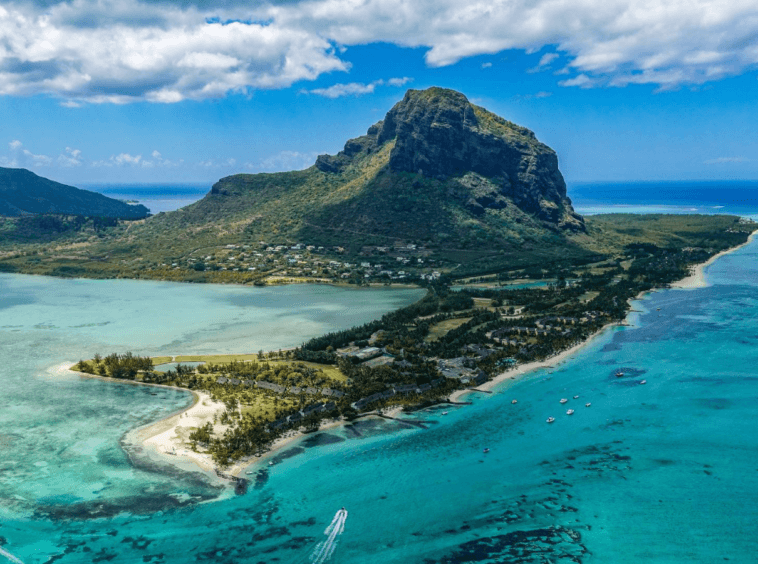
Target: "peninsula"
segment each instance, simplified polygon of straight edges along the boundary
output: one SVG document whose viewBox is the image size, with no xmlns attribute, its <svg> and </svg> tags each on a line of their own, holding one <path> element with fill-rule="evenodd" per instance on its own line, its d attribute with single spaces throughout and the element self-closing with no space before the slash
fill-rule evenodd
<svg viewBox="0 0 758 564">
<path fill-rule="evenodd" d="M 134 221 L 118 220 L 94 234 L 89 228 L 65 230 L 45 243 L 23 243 L 0 239 L 0 270 L 64 276 L 117 277 L 252 284 L 322 282 L 359 285 L 409 283 L 428 289 L 422 300 L 361 326 L 317 337 L 294 349 L 228 357 L 181 357 L 153 359 L 136 355 L 98 354 L 75 365 L 79 372 L 150 385 L 168 385 L 193 391 L 199 400 L 186 417 L 162 424 L 151 441 L 168 454 L 186 454 L 209 468 L 239 470 L 238 462 L 262 454 L 294 433 L 388 409 L 417 407 L 448 400 L 455 393 L 514 376 L 579 346 L 607 326 L 624 322 L 632 298 L 686 277 L 694 266 L 746 242 L 758 226 L 751 221 L 727 215 L 622 215 L 582 217 L 574 211 L 554 151 L 537 140 L 534 133 L 469 102 L 463 94 L 437 87 L 422 91 L 412 90 L 364 135 L 348 141 L 338 155 L 322 155 L 305 171 L 272 174 L 236 175 L 219 180 L 204 199 L 184 209 Z"/>
</svg>

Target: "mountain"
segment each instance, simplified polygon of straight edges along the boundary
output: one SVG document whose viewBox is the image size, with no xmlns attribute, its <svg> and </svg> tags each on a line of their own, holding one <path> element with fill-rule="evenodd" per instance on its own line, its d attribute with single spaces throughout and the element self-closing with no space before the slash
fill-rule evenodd
<svg viewBox="0 0 758 564">
<path fill-rule="evenodd" d="M 141 205 L 130 205 L 97 193 L 61 184 L 39 176 L 26 169 L 0 168 L 0 216 L 12 217 L 33 214 L 55 214 L 110 217 L 128 219 L 140 219 L 149 215 L 149 210 Z"/>
<path fill-rule="evenodd" d="M 566 235 L 585 232 L 584 220 L 573 211 L 554 151 L 538 141 L 533 133 L 469 102 L 462 93 L 440 88 L 412 90 L 386 114 L 385 119 L 371 126 L 365 135 L 348 141 L 338 155 L 322 155 L 307 170 L 272 174 L 240 174 L 220 179 L 205 198 L 177 212 L 159 215 L 148 222 L 156 236 L 161 232 L 192 229 L 195 233 L 207 230 L 236 234 L 243 239 L 287 242 L 329 246 L 338 245 L 357 252 L 361 247 L 401 242 L 418 244 L 442 251 L 518 251 L 526 247 L 567 244 Z"/>
</svg>

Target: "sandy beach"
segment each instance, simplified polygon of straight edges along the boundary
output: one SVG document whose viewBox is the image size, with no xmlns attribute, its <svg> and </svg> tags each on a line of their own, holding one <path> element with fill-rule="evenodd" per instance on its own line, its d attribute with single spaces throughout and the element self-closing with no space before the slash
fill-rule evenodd
<svg viewBox="0 0 758 564">
<path fill-rule="evenodd" d="M 459 401 L 461 397 L 477 390 L 484 391 L 490 391 L 495 387 L 505 382 L 513 381 L 517 381 L 530 373 L 543 368 L 553 368 L 568 360 L 583 348 L 593 342 L 596 337 L 613 328 L 625 325 L 624 323 L 615 322 L 606 325 L 582 342 L 553 356 L 541 361 L 536 361 L 519 365 L 512 369 L 499 374 L 490 380 L 478 386 L 474 389 L 465 389 L 456 391 L 449 397 L 450 401 Z"/>
<path fill-rule="evenodd" d="M 171 462 L 190 462 L 209 474 L 221 469 L 213 462 L 209 454 L 193 452 L 190 447 L 189 435 L 193 430 L 217 419 L 227 407 L 221 402 L 214 402 L 208 393 L 200 391 L 191 391 L 196 399 L 190 407 L 152 424 L 129 432 L 125 438 L 136 445 L 140 443 Z M 449 401 L 459 401 L 461 397 L 477 390 L 488 391 L 507 382 L 514 382 L 539 369 L 553 368 L 567 361 L 605 332 L 626 324 L 626 322 L 615 322 L 606 325 L 582 342 L 547 359 L 523 364 L 502 373 L 472 390 L 466 389 L 456 391 L 450 396 Z M 231 466 L 222 470 L 226 475 L 242 476 L 246 470 L 269 459 L 307 434 L 297 430 L 291 430 L 275 441 L 269 450 L 259 456 L 252 456 L 236 462 Z M 671 288 L 682 288 L 693 289 L 707 286 L 703 269 L 722 256 L 745 246 L 756 237 L 755 231 L 744 244 L 718 253 L 705 262 L 694 267 L 691 275 L 677 282 L 671 284 Z M 48 373 L 59 377 L 67 373 L 89 378 L 96 378 L 123 384 L 154 385 L 102 377 L 70 370 L 71 363 L 54 366 Z M 319 432 L 347 424 L 345 419 L 322 421 Z M 387 411 L 385 415 L 396 416 L 403 410 L 398 407 Z M 227 428 L 214 423 L 215 432 L 221 434 Z M 634 299 L 641 299 L 647 292 L 643 292 Z"/>
<path fill-rule="evenodd" d="M 740 245 L 723 251 L 713 256 L 705 262 L 697 265 L 692 268 L 692 273 L 688 276 L 670 285 L 671 288 L 684 289 L 693 289 L 707 287 L 708 285 L 704 273 L 704 269 L 713 263 L 719 258 L 735 251 L 747 245 L 753 241 L 758 232 L 753 232 L 748 238 L 746 242 Z"/>
</svg>

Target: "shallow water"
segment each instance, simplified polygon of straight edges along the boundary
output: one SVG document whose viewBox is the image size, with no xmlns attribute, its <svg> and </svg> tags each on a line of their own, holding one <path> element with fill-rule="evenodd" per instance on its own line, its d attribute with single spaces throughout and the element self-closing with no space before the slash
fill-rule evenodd
<svg viewBox="0 0 758 564">
<path fill-rule="evenodd" d="M 636 304 L 631 327 L 611 329 L 561 366 L 536 372 L 491 394 L 469 394 L 470 406 L 437 408 L 409 416 L 410 422 L 369 420 L 308 437 L 276 456 L 274 466 L 258 469 L 248 494 L 197 505 L 143 507 L 145 493 L 163 496 L 212 495 L 211 486 L 130 467 L 119 455 L 116 432 L 103 438 L 102 448 L 79 436 L 70 475 L 73 480 L 78 462 L 90 486 L 73 487 L 74 495 L 104 503 L 117 499 L 117 509 L 129 512 L 100 518 L 96 508 L 69 497 L 54 500 L 59 513 L 51 512 L 37 499 L 4 507 L 0 535 L 8 540 L 4 547 L 28 562 L 306 562 L 325 538 L 324 531 L 343 505 L 349 512 L 342 535 L 335 538 L 334 563 L 591 562 L 636 563 L 753 562 L 758 543 L 758 448 L 753 421 L 758 389 L 758 242 L 716 261 L 706 272 L 711 288 L 654 292 Z M 67 382 L 45 380 L 53 405 L 74 404 L 58 415 L 40 412 L 18 435 L 60 433 L 48 439 L 49 449 L 67 441 L 61 431 L 83 416 L 107 417 L 109 408 L 126 417 L 149 419 L 142 388 L 76 381 L 78 388 L 66 392 Z M 26 460 L 17 437 L 9 437 L 4 460 Z M 2 472 L 3 499 L 13 492 L 34 496 L 17 481 L 8 483 Z M 159 404 L 166 410 L 181 405 L 182 397 L 167 395 Z M 18 337 L 34 332 L 41 344 L 45 330 L 27 324 Z M 199 339 L 207 347 L 220 345 L 201 332 Z M 100 461 L 91 452 L 110 451 L 112 458 Z M 103 396 L 110 398 L 104 413 L 96 412 Z M 28 402 L 46 402 L 38 390 Z M 114 477 L 110 486 L 104 483 L 106 468 Z M 126 486 L 118 472 L 131 473 Z M 578 396 L 563 407 L 557 400 Z M 14 415 L 23 420 L 28 406 Z M 58 460 L 47 453 L 42 461 Z"/>
</svg>

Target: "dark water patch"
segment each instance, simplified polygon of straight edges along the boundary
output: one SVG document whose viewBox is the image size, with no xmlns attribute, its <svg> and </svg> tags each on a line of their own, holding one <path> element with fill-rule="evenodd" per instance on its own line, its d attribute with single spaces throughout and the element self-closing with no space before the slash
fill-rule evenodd
<svg viewBox="0 0 758 564">
<path fill-rule="evenodd" d="M 122 539 L 121 543 L 130 543 L 133 550 L 146 550 L 153 541 L 144 536 L 140 536 L 135 538 L 131 537 L 126 537 Z"/>
<path fill-rule="evenodd" d="M 49 519 L 53 521 L 82 521 L 106 518 L 111 518 L 124 513 L 139 515 L 147 515 L 163 511 L 195 505 L 200 502 L 215 499 L 216 495 L 195 494 L 191 498 L 177 499 L 176 494 L 158 493 L 147 494 L 106 500 L 96 500 L 71 504 L 62 504 L 50 505 L 44 504 L 38 505 L 34 512 L 34 517 L 38 519 Z"/>
<path fill-rule="evenodd" d="M 254 490 L 260 490 L 265 486 L 268 481 L 270 475 L 267 468 L 262 468 L 255 473 L 254 482 Z"/>
<path fill-rule="evenodd" d="M 307 526 L 313 526 L 317 524 L 317 519 L 314 517 L 310 517 L 309 519 L 301 521 L 297 521 L 290 523 L 290 527 Z"/>
<path fill-rule="evenodd" d="M 611 352 L 618 351 L 622 350 L 622 345 L 618 343 L 614 342 L 611 342 L 602 347 L 601 352 Z"/>
<path fill-rule="evenodd" d="M 165 562 L 165 556 L 163 553 L 157 554 L 144 555 L 141 560 L 146 563 L 160 563 Z"/>
<path fill-rule="evenodd" d="M 305 439 L 301 444 L 306 448 L 310 448 L 333 444 L 344 442 L 345 439 L 336 435 L 328 433 L 317 433 L 319 434 L 312 435 Z"/>
<path fill-rule="evenodd" d="M 727 409 L 734 406 L 734 401 L 724 398 L 693 398 L 692 400 L 698 407 L 710 409 L 719 410 Z"/>
<path fill-rule="evenodd" d="M 304 448 L 297 446 L 298 447 L 293 447 L 283 451 L 274 456 L 271 460 L 275 464 L 279 463 L 290 458 L 297 456 L 306 452 Z"/>
<path fill-rule="evenodd" d="M 572 562 L 580 564 L 589 551 L 582 543 L 581 534 L 575 530 L 559 526 L 515 531 L 506 534 L 481 538 L 460 544 L 450 553 L 437 560 L 425 559 L 424 564 L 459 564 L 475 562 L 489 562 L 501 564 L 544 564 L 548 562 Z"/>
<path fill-rule="evenodd" d="M 617 360 L 614 358 L 615 359 L 600 360 L 596 361 L 597 366 L 598 365 L 605 366 L 613 366 L 617 364 Z"/>
<path fill-rule="evenodd" d="M 100 562 L 108 562 L 113 560 L 119 555 L 114 551 L 103 547 L 100 551 L 92 555 L 92 562 L 96 564 Z"/>
</svg>

